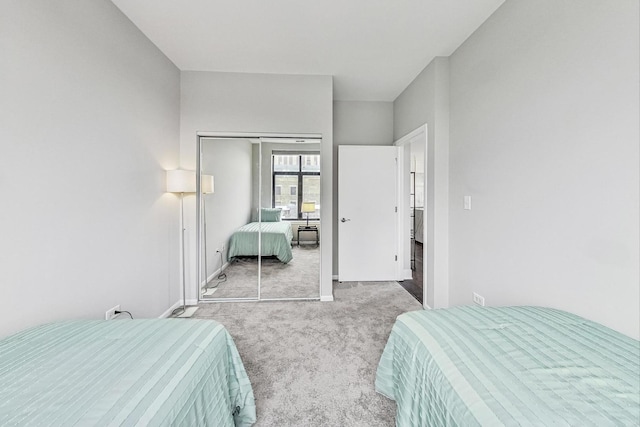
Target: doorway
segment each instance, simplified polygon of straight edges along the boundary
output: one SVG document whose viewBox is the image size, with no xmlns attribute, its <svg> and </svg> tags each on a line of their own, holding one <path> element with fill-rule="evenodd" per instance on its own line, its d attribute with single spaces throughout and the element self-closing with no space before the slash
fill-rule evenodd
<svg viewBox="0 0 640 427">
<path fill-rule="evenodd" d="M 426 208 L 427 194 L 426 175 L 427 163 L 427 127 L 424 125 L 396 141 L 394 145 L 400 147 L 401 158 L 399 162 L 399 186 L 400 240 L 399 244 L 402 249 L 403 259 L 403 280 L 398 282 L 426 308 L 430 308 L 429 301 L 429 295 L 434 295 L 428 288 L 426 279 L 427 275 L 427 264 L 424 260 L 427 256 L 428 229 L 425 225 L 427 220 Z"/>
</svg>

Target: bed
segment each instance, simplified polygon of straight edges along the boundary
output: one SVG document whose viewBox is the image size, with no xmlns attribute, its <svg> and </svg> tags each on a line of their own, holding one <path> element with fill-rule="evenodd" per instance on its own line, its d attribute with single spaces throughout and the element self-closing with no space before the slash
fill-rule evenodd
<svg viewBox="0 0 640 427">
<path fill-rule="evenodd" d="M 560 310 L 536 307 L 459 307 L 448 309 L 418 311 L 404 314 L 397 318 L 378 366 L 375 385 L 378 392 L 396 401 L 397 406 L 396 421 L 397 426 L 614 426 L 636 426 L 640 424 L 640 342 L 600 325 Z"/>
<path fill-rule="evenodd" d="M 223 326 L 212 320 L 180 319 L 147 319 L 143 320 L 79 321 L 66 321 L 39 326 L 0 340 L 0 425 L 56 425 L 61 426 L 84 425 L 132 425 L 249 426 L 255 422 L 255 406 L 252 388 L 232 338 Z"/>
<path fill-rule="evenodd" d="M 237 229 L 231 237 L 229 243 L 228 259 L 231 260 L 236 257 L 249 256 L 258 256 L 258 235 L 261 231 L 262 247 L 261 256 L 274 256 L 283 263 L 288 263 L 293 259 L 291 243 L 293 235 L 291 223 L 278 221 L 276 222 L 252 222 Z"/>
</svg>

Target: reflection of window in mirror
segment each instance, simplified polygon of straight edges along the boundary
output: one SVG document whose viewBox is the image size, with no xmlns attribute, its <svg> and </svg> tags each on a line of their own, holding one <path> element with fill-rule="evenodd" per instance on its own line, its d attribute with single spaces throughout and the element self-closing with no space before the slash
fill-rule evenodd
<svg viewBox="0 0 640 427">
<path fill-rule="evenodd" d="M 303 201 L 316 201 L 316 211 L 308 214 L 310 219 L 320 219 L 320 206 L 318 202 L 320 198 L 320 155 L 317 151 L 291 154 L 274 154 L 272 160 L 273 169 L 272 173 L 273 184 L 272 207 L 282 209 L 284 219 L 306 219 L 307 215 L 300 212 Z M 289 193 L 286 198 L 282 191 L 282 187 L 289 187 Z"/>
</svg>

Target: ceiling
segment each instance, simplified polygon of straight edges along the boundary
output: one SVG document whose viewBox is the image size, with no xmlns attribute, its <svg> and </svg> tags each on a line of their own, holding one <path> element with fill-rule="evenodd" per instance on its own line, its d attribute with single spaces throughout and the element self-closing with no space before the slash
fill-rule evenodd
<svg viewBox="0 0 640 427">
<path fill-rule="evenodd" d="M 182 0 L 111 0 L 180 70 L 291 74 L 332 75 L 334 79 L 334 100 L 393 101 L 435 56 L 448 56 L 502 4 L 505 0 Z"/>
</svg>

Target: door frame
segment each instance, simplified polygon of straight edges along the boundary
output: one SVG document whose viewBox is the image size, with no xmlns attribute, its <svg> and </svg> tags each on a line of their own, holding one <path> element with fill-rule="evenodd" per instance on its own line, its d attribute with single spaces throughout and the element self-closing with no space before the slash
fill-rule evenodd
<svg viewBox="0 0 640 427">
<path fill-rule="evenodd" d="M 427 302 L 428 270 L 428 259 L 433 256 L 428 250 L 428 242 L 431 237 L 428 232 L 428 210 L 426 204 L 429 199 L 428 170 L 428 132 L 426 123 L 403 136 L 393 143 L 399 147 L 398 164 L 398 229 L 403 231 L 398 233 L 399 263 L 402 278 L 407 279 L 404 267 L 407 257 L 404 249 L 410 244 L 410 237 L 404 231 L 407 225 L 408 206 L 405 205 L 404 200 L 405 193 L 408 194 L 409 189 L 405 184 L 405 176 L 409 171 L 405 169 L 404 158 L 404 154 L 405 148 L 414 142 L 424 142 L 424 196 L 425 204 L 423 218 L 423 308 L 427 309 L 431 309 Z"/>
</svg>

